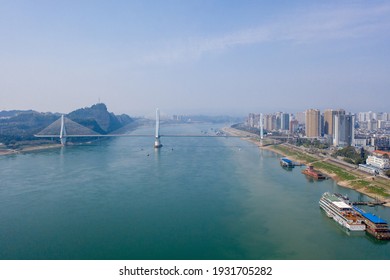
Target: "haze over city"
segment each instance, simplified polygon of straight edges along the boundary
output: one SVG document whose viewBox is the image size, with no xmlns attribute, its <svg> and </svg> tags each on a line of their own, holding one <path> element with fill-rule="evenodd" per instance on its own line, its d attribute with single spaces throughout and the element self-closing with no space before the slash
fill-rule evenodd
<svg viewBox="0 0 390 280">
<path fill-rule="evenodd" d="M 152 115 L 156 107 L 169 114 L 237 114 L 245 115 L 249 112 L 302 111 L 311 108 L 343 108 L 348 111 L 388 111 L 390 82 L 390 57 L 388 49 L 390 42 L 390 2 L 384 1 L 250 1 L 0 1 L 0 110 L 31 109 L 42 111 L 68 112 L 100 101 L 106 103 L 111 111 L 136 115 Z"/>
</svg>

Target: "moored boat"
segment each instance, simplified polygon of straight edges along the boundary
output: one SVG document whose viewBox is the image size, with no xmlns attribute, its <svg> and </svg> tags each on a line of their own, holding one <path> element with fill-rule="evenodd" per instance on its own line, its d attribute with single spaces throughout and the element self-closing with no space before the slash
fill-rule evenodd
<svg viewBox="0 0 390 280">
<path fill-rule="evenodd" d="M 287 158 L 281 158 L 280 161 L 280 165 L 283 167 L 290 168 L 294 168 L 294 162 Z"/>
<path fill-rule="evenodd" d="M 310 166 L 303 170 L 302 173 L 309 176 L 315 178 L 313 179 L 321 180 L 326 179 L 326 176 L 324 175 L 320 172 L 314 169 L 314 167 L 310 165 Z"/>
<path fill-rule="evenodd" d="M 354 205 L 354 210 L 358 212 L 363 218 L 363 221 L 366 226 L 366 231 L 370 234 L 376 238 L 380 240 L 390 240 L 390 230 L 387 222 L 379 217 L 378 217 L 371 213 L 368 213 L 359 208 L 355 206 Z"/>
<path fill-rule="evenodd" d="M 328 192 L 325 192 L 321 198 L 319 202 L 320 207 L 326 212 L 327 216 L 331 218 L 337 222 L 342 226 L 351 231 L 365 231 L 366 227 L 361 216 L 348 204 L 343 199 L 336 195 Z"/>
</svg>

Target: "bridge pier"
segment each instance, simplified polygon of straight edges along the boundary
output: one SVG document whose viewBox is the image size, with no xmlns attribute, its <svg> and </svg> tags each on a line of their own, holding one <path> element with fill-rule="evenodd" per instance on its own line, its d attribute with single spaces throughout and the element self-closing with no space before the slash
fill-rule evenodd
<svg viewBox="0 0 390 280">
<path fill-rule="evenodd" d="M 154 148 L 161 148 L 162 146 L 162 145 L 159 138 L 156 138 L 154 144 Z"/>
</svg>

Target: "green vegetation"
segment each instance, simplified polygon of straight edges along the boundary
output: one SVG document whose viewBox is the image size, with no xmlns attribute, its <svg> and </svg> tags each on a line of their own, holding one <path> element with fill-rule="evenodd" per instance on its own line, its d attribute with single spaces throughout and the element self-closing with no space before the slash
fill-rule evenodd
<svg viewBox="0 0 390 280">
<path fill-rule="evenodd" d="M 343 169 L 343 168 L 324 161 L 319 161 L 318 159 L 289 147 L 284 145 L 272 145 L 274 149 L 279 151 L 287 156 L 290 156 L 295 158 L 312 164 L 316 169 L 320 169 L 327 173 L 331 174 L 335 174 L 339 180 L 344 181 L 349 181 L 352 187 L 356 189 L 363 189 L 367 190 L 374 195 L 386 198 L 390 198 L 390 183 L 388 180 L 376 177 L 373 179 L 365 179 L 353 174 L 350 172 Z M 348 154 L 352 155 L 356 155 L 356 152 L 352 153 L 350 148 L 346 149 L 343 149 L 345 153 L 344 152 L 343 156 Z M 389 176 L 390 171 L 386 174 Z"/>
<path fill-rule="evenodd" d="M 18 144 L 20 142 L 32 141 L 37 140 L 34 135 L 47 126 L 59 118 L 59 115 L 48 113 L 41 113 L 33 111 L 8 111 L 9 114 L 7 116 L 7 111 L 2 111 L 1 115 L 5 116 L 0 121 L 0 142 L 7 146 L 11 148 L 15 148 Z"/>
<path fill-rule="evenodd" d="M 370 186 L 370 183 L 364 180 L 357 180 L 353 182 L 353 186 L 356 188 L 361 188 Z"/>
<path fill-rule="evenodd" d="M 0 143 L 2 143 L 8 148 L 17 149 L 23 146 L 40 145 L 43 143 L 55 143 L 56 140 L 52 141 L 41 139 L 37 139 L 34 135 L 38 133 L 59 119 L 61 115 L 57 113 L 42 113 L 30 110 L 26 111 L 20 111 L 15 110 L 11 111 L 0 111 Z M 74 111 L 67 115 L 68 118 L 100 134 L 106 134 L 133 123 L 133 119 L 126 115 L 117 116 L 107 111 L 107 106 L 102 103 Z M 54 134 L 59 134 L 59 128 Z M 82 139 L 77 140 L 82 141 Z"/>
<path fill-rule="evenodd" d="M 314 157 L 304 154 L 304 153 L 293 150 L 290 148 L 280 145 L 273 145 L 272 147 L 276 150 L 277 150 L 286 155 L 286 156 L 290 156 L 294 157 L 298 160 L 300 160 L 309 163 L 316 161 L 318 160 Z"/>
<path fill-rule="evenodd" d="M 388 187 L 386 184 L 382 184 L 381 182 L 377 182 L 377 180 L 369 181 L 362 179 L 360 180 L 356 180 L 351 182 L 353 187 L 356 189 L 364 188 L 368 190 L 368 192 L 375 194 L 378 196 L 380 196 L 386 198 L 390 197 L 390 195 L 387 191 Z"/>
<path fill-rule="evenodd" d="M 72 120 L 101 134 L 106 134 L 118 129 L 134 121 L 127 115 L 116 116 L 112 113 L 108 112 L 106 105 L 102 103 L 100 103 L 92 106 L 76 110 L 68 114 L 67 117 Z"/>
<path fill-rule="evenodd" d="M 298 140 L 297 138 L 296 145 L 299 146 L 303 146 L 307 148 L 328 149 L 326 148 L 329 148 L 329 144 L 327 143 L 323 143 L 321 142 L 317 139 L 311 139 L 299 138 Z"/>
<path fill-rule="evenodd" d="M 390 194 L 388 193 L 387 193 L 386 189 L 381 187 L 375 186 L 370 185 L 370 186 L 367 187 L 367 188 L 369 192 L 385 198 L 386 198 L 390 197 Z"/>
<path fill-rule="evenodd" d="M 365 163 L 365 162 L 367 158 L 367 153 L 364 152 L 364 149 L 360 151 L 360 153 L 356 151 L 354 147 L 349 146 L 335 152 L 334 155 L 337 156 L 341 156 L 345 158 L 344 161 L 348 162 L 346 163 L 356 164 L 356 165 Z"/>
<path fill-rule="evenodd" d="M 314 165 L 314 167 L 322 169 L 335 174 L 341 180 L 353 180 L 357 179 L 357 177 L 353 175 L 346 171 L 345 171 L 341 168 L 325 162 L 316 162 L 312 165 Z"/>
</svg>

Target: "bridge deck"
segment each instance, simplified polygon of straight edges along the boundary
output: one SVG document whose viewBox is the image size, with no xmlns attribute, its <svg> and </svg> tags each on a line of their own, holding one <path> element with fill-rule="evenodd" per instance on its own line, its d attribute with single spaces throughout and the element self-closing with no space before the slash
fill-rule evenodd
<svg viewBox="0 0 390 280">
<path fill-rule="evenodd" d="M 94 137 L 155 137 L 155 135 L 146 135 L 126 134 L 110 134 L 104 135 L 98 134 L 100 135 L 67 135 L 65 136 L 69 138 Z M 243 136 L 223 135 L 190 135 L 192 134 L 184 135 L 166 135 L 162 134 L 164 135 L 160 135 L 160 137 L 212 137 L 227 138 L 225 137 L 232 138 L 246 138 L 251 136 Z M 44 138 L 58 138 L 61 136 L 59 135 L 34 135 L 35 137 Z"/>
</svg>

